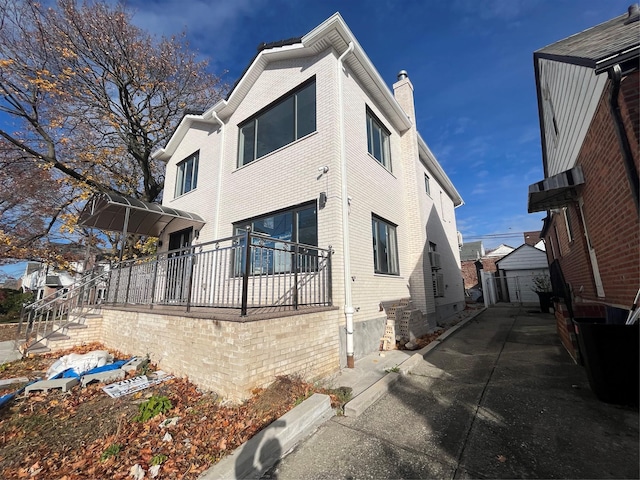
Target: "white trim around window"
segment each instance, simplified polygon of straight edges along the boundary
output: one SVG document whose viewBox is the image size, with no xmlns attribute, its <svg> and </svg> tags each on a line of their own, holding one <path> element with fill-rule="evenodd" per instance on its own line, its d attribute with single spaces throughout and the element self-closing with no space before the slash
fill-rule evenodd
<svg viewBox="0 0 640 480">
<path fill-rule="evenodd" d="M 390 150 L 390 133 L 372 111 L 367 106 L 366 111 L 367 143 L 368 153 L 372 156 L 388 170 L 392 171 L 391 155 Z"/>
<path fill-rule="evenodd" d="M 374 271 L 376 274 L 399 275 L 398 253 L 397 244 L 396 225 L 386 221 L 372 213 L 372 229 L 373 245 Z"/>
<path fill-rule="evenodd" d="M 238 167 L 241 167 L 296 141 L 316 131 L 316 83 L 314 77 L 261 110 L 251 117 L 238 125 L 239 130 L 238 153 Z"/>
<path fill-rule="evenodd" d="M 177 169 L 176 177 L 175 192 L 174 199 L 193 190 L 197 187 L 199 156 L 199 150 L 176 165 Z"/>
</svg>

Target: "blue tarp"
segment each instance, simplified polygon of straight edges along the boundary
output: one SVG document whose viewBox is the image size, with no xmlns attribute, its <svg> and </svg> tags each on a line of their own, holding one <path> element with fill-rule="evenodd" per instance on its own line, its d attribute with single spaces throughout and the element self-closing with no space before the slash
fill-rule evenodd
<svg viewBox="0 0 640 480">
<path fill-rule="evenodd" d="M 125 364 L 131 360 L 119 360 L 109 364 L 100 367 L 96 367 L 87 371 L 78 373 L 72 368 L 67 369 L 59 373 L 50 379 L 65 378 L 78 378 L 84 375 L 98 373 L 117 369 L 121 367 Z"/>
</svg>

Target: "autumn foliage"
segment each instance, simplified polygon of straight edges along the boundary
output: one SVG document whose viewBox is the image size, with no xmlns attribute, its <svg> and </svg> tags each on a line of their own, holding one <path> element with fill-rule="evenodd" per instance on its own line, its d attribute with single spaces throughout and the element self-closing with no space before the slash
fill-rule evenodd
<svg viewBox="0 0 640 480">
<path fill-rule="evenodd" d="M 225 89 L 218 77 L 208 72 L 206 62 L 197 60 L 183 36 L 157 39 L 132 24 L 130 11 L 124 6 L 91 1 L 60 0 L 51 8 L 33 0 L 0 0 L 0 134 L 0 258 L 38 258 L 38 251 L 46 246 L 48 236 L 65 234 L 76 239 L 80 233 L 75 224 L 79 208 L 93 192 L 112 191 L 149 201 L 160 200 L 164 185 L 164 163 L 151 157 L 153 149 L 166 144 L 186 109 L 205 109 L 220 99 Z"/>
</svg>

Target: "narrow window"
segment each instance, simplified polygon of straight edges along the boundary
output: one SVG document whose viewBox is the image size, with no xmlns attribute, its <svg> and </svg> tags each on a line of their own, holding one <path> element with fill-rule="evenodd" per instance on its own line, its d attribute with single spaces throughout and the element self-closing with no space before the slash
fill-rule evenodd
<svg viewBox="0 0 640 480">
<path fill-rule="evenodd" d="M 199 161 L 199 152 L 196 152 L 186 159 L 177 164 L 177 171 L 175 191 L 175 198 L 197 188 L 198 165 Z"/>
<path fill-rule="evenodd" d="M 563 254 L 561 245 L 559 241 L 559 237 L 557 227 L 555 224 L 553 227 L 555 239 L 558 247 L 558 251 L 560 258 Z"/>
<path fill-rule="evenodd" d="M 566 229 L 568 237 L 568 241 L 571 242 L 573 241 L 573 234 L 571 221 L 569 213 L 567 209 L 567 207 L 563 207 L 563 212 L 565 224 Z"/>
<path fill-rule="evenodd" d="M 238 166 L 245 165 L 315 131 L 316 127 L 316 84 L 314 79 L 281 98 L 261 111 L 253 117 L 239 125 Z"/>
<path fill-rule="evenodd" d="M 424 176 L 425 185 L 425 189 L 426 193 L 430 196 L 430 188 L 429 177 L 426 173 Z"/>
<path fill-rule="evenodd" d="M 391 171 L 390 140 L 390 133 L 367 107 L 366 113 L 367 133 L 367 138 L 368 152 L 379 162 Z"/>
<path fill-rule="evenodd" d="M 396 231 L 396 225 L 387 222 L 376 216 L 372 216 L 373 258 L 374 256 L 374 269 L 375 273 L 395 275 L 399 275 L 398 262 L 398 257 Z"/>
</svg>

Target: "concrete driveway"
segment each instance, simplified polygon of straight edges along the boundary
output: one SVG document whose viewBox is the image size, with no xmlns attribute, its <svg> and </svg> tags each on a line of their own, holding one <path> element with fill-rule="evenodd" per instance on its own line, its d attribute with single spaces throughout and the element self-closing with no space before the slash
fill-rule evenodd
<svg viewBox="0 0 640 480">
<path fill-rule="evenodd" d="M 638 432 L 638 409 L 601 403 L 591 391 L 583 367 L 574 364 L 559 342 L 553 315 L 530 312 L 520 308 L 492 307 L 445 339 L 393 385 L 388 392 L 356 418 L 334 417 L 266 474 L 264 478 L 293 479 L 428 478 L 639 478 Z"/>
</svg>

